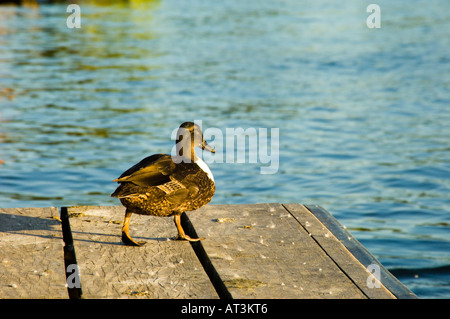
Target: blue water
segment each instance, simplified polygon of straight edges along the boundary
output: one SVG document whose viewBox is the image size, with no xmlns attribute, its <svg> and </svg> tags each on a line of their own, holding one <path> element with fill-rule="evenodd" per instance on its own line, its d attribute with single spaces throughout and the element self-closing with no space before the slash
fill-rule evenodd
<svg viewBox="0 0 450 319">
<path fill-rule="evenodd" d="M 200 1 L 165 0 L 148 2 L 134 1 L 103 5 L 90 1 L 82 2 L 81 29 L 66 28 L 66 5 L 44 5 L 33 7 L 0 6 L 0 162 L 0 207 L 33 207 L 75 205 L 118 205 L 117 200 L 108 196 L 117 187 L 111 180 L 142 158 L 153 153 L 170 152 L 174 142 L 170 139 L 172 131 L 186 120 L 202 120 L 203 128 L 216 127 L 225 132 L 225 128 L 279 128 L 279 168 L 276 174 L 260 175 L 261 163 L 210 163 L 218 187 L 212 204 L 231 204 L 269 202 L 318 204 L 330 211 L 358 240 L 420 298 L 450 298 L 450 2 L 446 0 L 418 1 L 377 1 L 381 8 L 381 29 L 369 29 L 366 24 L 368 2 L 360 1 Z M 225 147 L 218 140 L 211 143 L 218 148 Z"/>
</svg>

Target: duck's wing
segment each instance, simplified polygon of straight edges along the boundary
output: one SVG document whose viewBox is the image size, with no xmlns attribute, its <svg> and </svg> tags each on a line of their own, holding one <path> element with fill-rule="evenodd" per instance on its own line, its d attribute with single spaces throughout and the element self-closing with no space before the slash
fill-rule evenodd
<svg viewBox="0 0 450 319">
<path fill-rule="evenodd" d="M 130 182 L 142 187 L 157 186 L 170 182 L 170 175 L 174 172 L 176 165 L 173 161 L 171 155 L 161 154 L 156 154 L 143 159 L 137 164 L 127 170 L 118 178 L 113 181 L 121 183 L 126 182 Z"/>
</svg>

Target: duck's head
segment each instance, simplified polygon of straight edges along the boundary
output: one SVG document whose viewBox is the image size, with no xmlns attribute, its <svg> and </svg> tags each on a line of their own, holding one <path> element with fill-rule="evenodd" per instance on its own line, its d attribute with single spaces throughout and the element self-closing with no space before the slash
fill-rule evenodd
<svg viewBox="0 0 450 319">
<path fill-rule="evenodd" d="M 200 126 L 192 122 L 184 122 L 179 128 L 177 134 L 176 147 L 177 145 L 177 153 L 182 156 L 187 157 L 194 159 L 195 156 L 194 147 L 200 147 L 204 150 L 215 153 L 215 149 L 210 146 L 205 140 Z M 186 154 L 190 149 L 191 154 Z"/>
</svg>

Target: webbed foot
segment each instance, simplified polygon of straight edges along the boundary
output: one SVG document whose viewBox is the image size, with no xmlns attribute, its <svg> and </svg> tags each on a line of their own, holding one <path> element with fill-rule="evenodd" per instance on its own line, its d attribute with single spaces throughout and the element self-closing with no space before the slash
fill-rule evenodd
<svg viewBox="0 0 450 319">
<path fill-rule="evenodd" d="M 185 234 L 183 235 L 184 234 L 179 234 L 173 239 L 176 240 L 186 240 L 192 242 L 201 241 L 199 240 L 203 240 L 206 239 L 201 237 L 199 238 L 192 238 L 189 236 Z"/>
<path fill-rule="evenodd" d="M 142 246 L 147 243 L 144 241 L 140 241 L 138 242 L 134 240 L 134 239 L 129 236 L 129 234 L 123 231 L 122 234 L 122 241 L 125 245 L 132 246 Z"/>
</svg>

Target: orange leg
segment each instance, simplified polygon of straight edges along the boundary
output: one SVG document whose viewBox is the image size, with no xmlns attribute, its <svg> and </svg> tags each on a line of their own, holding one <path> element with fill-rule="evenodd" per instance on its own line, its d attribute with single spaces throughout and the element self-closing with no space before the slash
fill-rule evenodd
<svg viewBox="0 0 450 319">
<path fill-rule="evenodd" d="M 175 240 L 180 240 L 195 241 L 199 241 L 205 239 L 203 238 L 192 238 L 189 236 L 185 234 L 184 230 L 181 225 L 181 219 L 180 214 L 176 214 L 174 217 L 174 222 L 177 228 L 178 232 L 178 234 Z"/>
<path fill-rule="evenodd" d="M 125 245 L 134 246 L 141 246 L 145 244 L 147 242 L 143 241 L 137 242 L 133 239 L 131 237 L 129 234 L 129 226 L 130 220 L 132 213 L 127 209 L 126 208 L 124 223 L 123 222 L 122 233 L 122 241 Z"/>
</svg>

